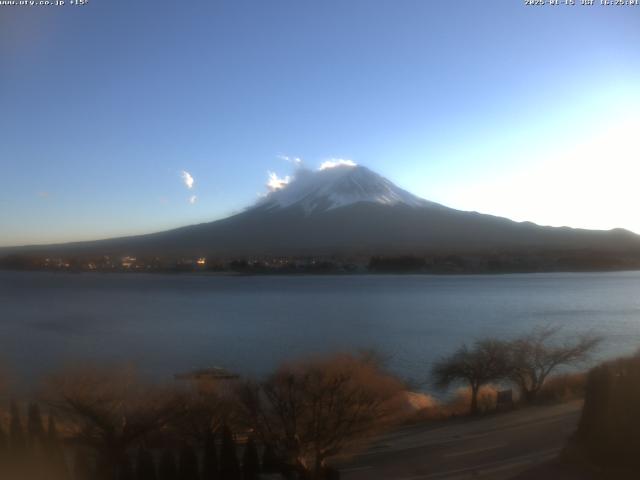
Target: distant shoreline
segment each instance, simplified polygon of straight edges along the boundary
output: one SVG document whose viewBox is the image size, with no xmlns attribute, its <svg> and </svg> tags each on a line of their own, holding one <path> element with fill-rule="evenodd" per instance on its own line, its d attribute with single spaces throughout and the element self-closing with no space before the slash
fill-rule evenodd
<svg viewBox="0 0 640 480">
<path fill-rule="evenodd" d="M 591 269 L 580 269 L 566 270 L 562 269 L 548 270 L 522 270 L 500 271 L 480 271 L 476 270 L 460 271 L 370 271 L 365 270 L 352 272 L 339 271 L 317 272 L 274 272 L 203 271 L 121 270 L 93 270 L 49 269 L 16 269 L 0 267 L 0 272 L 11 272 L 50 273 L 66 275 L 88 274 L 93 275 L 156 275 L 202 277 L 282 277 L 286 276 L 309 277 L 323 277 L 338 276 L 342 277 L 377 276 L 439 276 L 443 277 L 456 276 L 492 276 L 534 274 L 571 274 L 588 273 L 593 274 L 608 273 L 640 272 L 640 267 Z"/>
<path fill-rule="evenodd" d="M 0 257 L 0 269 L 34 271 L 149 273 L 161 273 L 170 274 L 187 273 L 222 276 L 293 275 L 423 274 L 428 275 L 444 275 L 459 274 L 472 275 L 528 273 L 577 272 L 607 272 L 640 270 L 640 250 L 576 249 L 541 249 L 532 248 L 488 251 L 436 250 L 407 253 L 373 253 L 369 252 L 347 253 L 337 251 L 333 253 L 234 255 L 192 253 L 188 254 L 126 254 L 116 253 L 102 254 L 14 254 Z"/>
</svg>

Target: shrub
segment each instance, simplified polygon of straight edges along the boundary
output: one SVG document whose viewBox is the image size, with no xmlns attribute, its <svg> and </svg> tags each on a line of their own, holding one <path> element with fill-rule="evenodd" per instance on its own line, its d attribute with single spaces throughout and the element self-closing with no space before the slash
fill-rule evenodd
<svg viewBox="0 0 640 480">
<path fill-rule="evenodd" d="M 318 358 L 291 365 L 284 365 L 262 383 L 245 385 L 240 393 L 248 425 L 256 431 L 263 443 L 272 447 L 277 457 L 282 458 L 301 473 L 317 479 L 325 467 L 327 458 L 340 454 L 386 426 L 395 419 L 404 386 L 396 379 L 382 370 L 379 364 L 370 357 L 358 357 L 350 355 L 335 355 L 330 357 Z"/>
<path fill-rule="evenodd" d="M 575 373 L 571 374 L 565 374 L 552 377 L 547 380 L 539 392 L 537 399 L 539 402 L 546 403 L 563 402 L 576 399 L 583 398 L 585 391 L 587 376 L 585 373 Z"/>
</svg>

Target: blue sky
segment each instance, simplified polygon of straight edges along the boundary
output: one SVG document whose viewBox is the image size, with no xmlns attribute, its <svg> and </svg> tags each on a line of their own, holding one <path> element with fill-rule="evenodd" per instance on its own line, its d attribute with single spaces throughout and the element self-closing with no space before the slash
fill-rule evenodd
<svg viewBox="0 0 640 480">
<path fill-rule="evenodd" d="M 147 232 L 220 218 L 243 209 L 265 191 L 268 172 L 290 176 L 296 166 L 281 157 L 300 157 L 310 169 L 331 158 L 349 159 L 372 168 L 413 193 L 461 209 L 481 211 L 544 224 L 600 228 L 624 227 L 640 232 L 637 185 L 640 157 L 640 7 L 527 7 L 519 0 L 474 1 L 379 0 L 267 1 L 217 0 L 174 2 L 116 0 L 92 0 L 84 7 L 0 7 L 0 245 L 77 240 Z M 188 171 L 195 182 L 189 190 L 181 172 Z"/>
</svg>

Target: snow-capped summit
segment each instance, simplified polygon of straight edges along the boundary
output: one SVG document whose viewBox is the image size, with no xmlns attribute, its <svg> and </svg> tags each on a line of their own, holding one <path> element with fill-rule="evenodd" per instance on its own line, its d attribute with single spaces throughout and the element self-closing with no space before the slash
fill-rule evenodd
<svg viewBox="0 0 640 480">
<path fill-rule="evenodd" d="M 307 213 L 316 213 L 331 210 L 361 202 L 388 205 L 402 204 L 412 207 L 440 206 L 439 205 L 420 198 L 396 186 L 390 181 L 365 167 L 351 163 L 344 162 L 314 171 L 306 169 L 299 169 L 294 178 L 287 182 L 282 182 L 253 207 L 268 210 L 292 208 L 301 208 Z"/>
</svg>

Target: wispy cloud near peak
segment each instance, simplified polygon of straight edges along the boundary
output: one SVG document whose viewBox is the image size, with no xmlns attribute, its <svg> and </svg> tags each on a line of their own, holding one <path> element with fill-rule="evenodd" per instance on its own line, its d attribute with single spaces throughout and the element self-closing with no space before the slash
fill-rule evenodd
<svg viewBox="0 0 640 480">
<path fill-rule="evenodd" d="M 194 185 L 195 181 L 194 177 L 187 171 L 182 171 L 181 174 L 182 179 L 185 185 L 188 189 L 192 189 Z"/>
<path fill-rule="evenodd" d="M 280 154 L 276 156 L 279 159 L 287 162 L 292 163 L 297 166 L 301 166 L 303 162 L 303 160 L 299 157 L 293 157 L 285 155 Z"/>
<path fill-rule="evenodd" d="M 274 172 L 268 171 L 268 177 L 267 186 L 270 191 L 274 191 L 279 190 L 283 188 L 290 183 L 291 179 L 292 180 L 290 176 L 280 177 Z"/>
</svg>

